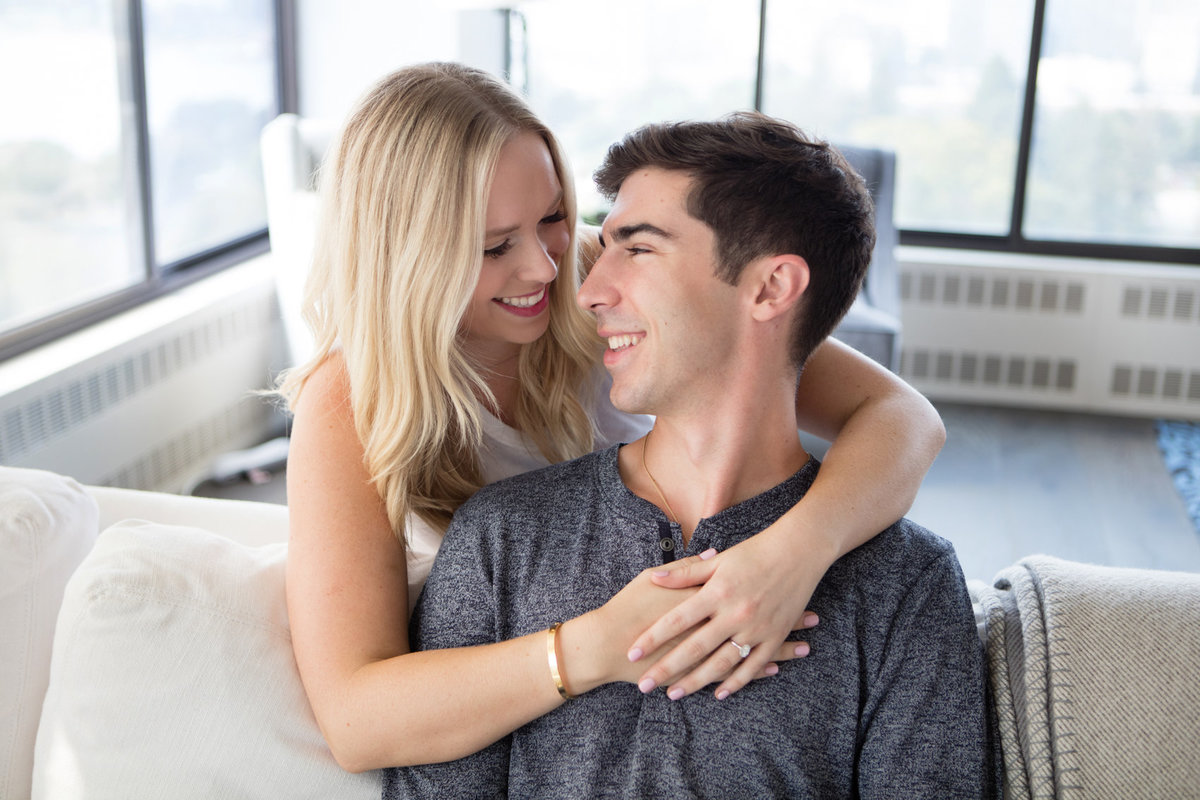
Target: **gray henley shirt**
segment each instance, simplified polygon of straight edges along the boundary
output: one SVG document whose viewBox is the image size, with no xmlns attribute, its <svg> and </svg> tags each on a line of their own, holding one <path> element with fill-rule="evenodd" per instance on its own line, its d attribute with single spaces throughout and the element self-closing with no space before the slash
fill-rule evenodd
<svg viewBox="0 0 1200 800">
<path fill-rule="evenodd" d="M 822 618 L 819 627 L 800 635 L 813 646 L 809 657 L 781 664 L 779 675 L 755 681 L 722 702 L 705 691 L 672 702 L 661 688 L 645 695 L 629 683 L 609 683 L 565 704 L 475 755 L 454 762 L 385 771 L 384 798 L 512 797 L 531 798 L 977 798 L 994 796 L 996 775 L 988 734 L 983 656 L 964 579 L 950 543 L 903 519 L 833 564 L 808 604 Z M 674 557 L 727 549 L 773 523 L 805 494 L 820 468 L 815 459 L 775 488 L 701 521 L 685 549 L 678 526 L 670 523 L 658 508 L 627 490 L 618 473 L 616 446 L 600 452 L 485 487 L 456 513 L 413 617 L 413 646 L 430 649 L 490 643 L 532 633 L 600 606 L 645 568 L 663 563 L 664 538 L 670 538 Z"/>
</svg>

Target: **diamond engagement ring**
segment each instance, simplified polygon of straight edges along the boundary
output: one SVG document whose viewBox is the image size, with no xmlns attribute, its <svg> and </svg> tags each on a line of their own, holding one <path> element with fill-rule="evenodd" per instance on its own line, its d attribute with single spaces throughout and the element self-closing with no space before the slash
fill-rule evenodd
<svg viewBox="0 0 1200 800">
<path fill-rule="evenodd" d="M 740 645 L 730 638 L 729 643 L 738 650 L 740 658 L 745 659 L 749 654 L 751 652 L 752 646 L 748 645 Z"/>
</svg>

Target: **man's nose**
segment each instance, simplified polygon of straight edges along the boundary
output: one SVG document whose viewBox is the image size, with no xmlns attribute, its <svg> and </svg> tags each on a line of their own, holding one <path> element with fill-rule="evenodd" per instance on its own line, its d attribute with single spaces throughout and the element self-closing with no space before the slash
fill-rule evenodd
<svg viewBox="0 0 1200 800">
<path fill-rule="evenodd" d="M 607 277 L 608 269 L 606 251 L 602 251 L 592 267 L 577 293 L 577 303 L 582 309 L 590 311 L 602 306 L 611 305 L 612 299 L 611 285 Z"/>
</svg>

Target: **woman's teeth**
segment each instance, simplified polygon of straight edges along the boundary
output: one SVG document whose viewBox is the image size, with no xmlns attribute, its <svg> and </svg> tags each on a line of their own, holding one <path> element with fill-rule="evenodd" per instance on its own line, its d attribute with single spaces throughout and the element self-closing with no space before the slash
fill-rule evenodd
<svg viewBox="0 0 1200 800">
<path fill-rule="evenodd" d="M 498 298 L 500 302 L 511 306 L 523 308 L 533 306 L 542 300 L 545 295 L 545 288 L 534 294 L 522 297 L 506 297 Z"/>
<path fill-rule="evenodd" d="M 608 345 L 611 350 L 618 350 L 636 345 L 640 343 L 645 335 L 625 334 L 608 337 Z"/>
</svg>

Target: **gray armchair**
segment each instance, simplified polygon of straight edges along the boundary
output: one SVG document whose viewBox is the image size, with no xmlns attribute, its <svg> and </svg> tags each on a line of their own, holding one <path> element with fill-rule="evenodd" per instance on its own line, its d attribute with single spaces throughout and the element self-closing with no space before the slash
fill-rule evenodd
<svg viewBox="0 0 1200 800">
<path fill-rule="evenodd" d="M 839 150 L 863 177 L 875 201 L 877 238 L 872 260 L 864 285 L 853 306 L 834 332 L 836 338 L 865 354 L 894 372 L 898 370 L 901 333 L 898 266 L 895 257 L 898 235 L 893 218 L 893 203 L 895 188 L 895 153 L 879 149 L 838 146 Z"/>
</svg>

